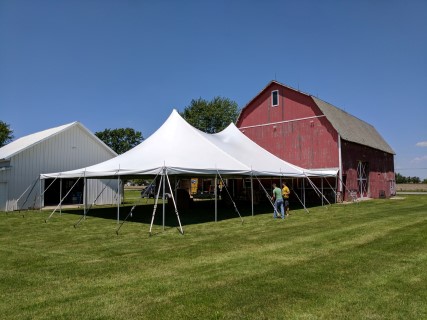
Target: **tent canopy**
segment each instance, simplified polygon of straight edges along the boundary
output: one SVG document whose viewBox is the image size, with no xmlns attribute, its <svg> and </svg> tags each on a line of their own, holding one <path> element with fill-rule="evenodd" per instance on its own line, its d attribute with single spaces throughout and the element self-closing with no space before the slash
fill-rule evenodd
<svg viewBox="0 0 427 320">
<path fill-rule="evenodd" d="M 216 134 L 207 134 L 193 127 L 182 118 L 177 111 L 173 110 L 171 114 L 162 126 L 148 138 L 137 146 L 127 152 L 107 161 L 85 168 L 64 172 L 40 174 L 42 179 L 59 177 L 63 178 L 80 177 L 94 178 L 99 177 L 151 175 L 156 175 L 163 170 L 167 170 L 167 175 L 214 175 L 218 173 L 222 175 L 245 175 L 302 177 L 313 176 L 336 176 L 338 170 L 312 171 L 303 169 L 280 159 L 267 151 L 245 136 L 234 124 L 230 124 L 226 129 Z"/>
<path fill-rule="evenodd" d="M 307 170 L 287 162 L 279 158 L 263 148 L 243 134 L 232 122 L 227 128 L 220 132 L 212 135 L 208 135 L 208 139 L 209 139 L 235 158 L 241 159 L 247 166 L 251 168 L 253 174 L 264 176 L 285 176 L 290 177 L 313 176 L 336 176 L 338 170 Z"/>
</svg>

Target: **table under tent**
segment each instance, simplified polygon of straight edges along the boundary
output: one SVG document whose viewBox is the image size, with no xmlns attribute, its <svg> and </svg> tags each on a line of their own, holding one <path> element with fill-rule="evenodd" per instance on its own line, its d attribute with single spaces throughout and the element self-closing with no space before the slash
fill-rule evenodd
<svg viewBox="0 0 427 320">
<path fill-rule="evenodd" d="M 181 234 L 183 232 L 173 188 L 169 177 L 212 177 L 215 181 L 215 187 L 220 183 L 225 186 L 225 179 L 239 177 L 246 177 L 252 186 L 255 179 L 261 185 L 261 178 L 302 178 L 307 180 L 321 199 L 329 202 L 318 187 L 311 181 L 311 177 L 332 178 L 337 178 L 337 170 L 307 170 L 291 164 L 270 153 L 245 136 L 234 124 L 230 124 L 227 128 L 216 134 L 205 133 L 193 127 L 182 118 L 174 109 L 162 126 L 149 137 L 137 146 L 127 152 L 107 161 L 85 168 L 65 172 L 49 173 L 41 174 L 40 179 L 59 179 L 72 178 L 83 179 L 85 187 L 87 179 L 102 178 L 117 179 L 118 183 L 123 179 L 149 177 L 155 180 L 159 178 L 162 186 L 158 188 L 150 227 L 151 231 L 161 188 L 163 203 L 163 229 L 165 212 L 165 195 L 167 189 L 172 199 Z M 117 223 L 120 223 L 120 195 L 117 204 Z M 89 207 L 84 194 L 84 218 Z M 217 194 L 215 190 L 215 221 L 217 218 Z M 254 196 L 252 190 L 251 199 L 252 215 L 253 211 Z M 234 202 L 235 211 L 241 216 Z M 268 191 L 262 186 L 268 198 Z M 56 208 L 49 216 L 47 220 L 54 214 Z M 225 192 L 230 192 L 225 187 Z"/>
</svg>

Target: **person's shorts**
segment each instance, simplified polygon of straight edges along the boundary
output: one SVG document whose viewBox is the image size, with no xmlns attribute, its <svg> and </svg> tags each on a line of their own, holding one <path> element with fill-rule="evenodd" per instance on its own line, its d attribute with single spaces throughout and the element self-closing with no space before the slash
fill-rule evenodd
<svg viewBox="0 0 427 320">
<path fill-rule="evenodd" d="M 285 207 L 289 207 L 289 201 L 285 199 L 284 201 L 284 205 Z"/>
</svg>

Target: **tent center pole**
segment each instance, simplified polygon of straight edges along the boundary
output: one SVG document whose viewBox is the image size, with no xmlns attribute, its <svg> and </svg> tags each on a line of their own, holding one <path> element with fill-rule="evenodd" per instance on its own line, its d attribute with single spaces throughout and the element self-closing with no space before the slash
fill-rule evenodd
<svg viewBox="0 0 427 320">
<path fill-rule="evenodd" d="M 162 221 L 163 227 L 163 232 L 165 229 L 165 185 L 166 187 L 165 182 L 166 169 L 164 167 L 163 172 L 163 181 L 162 186 L 163 192 L 162 199 L 163 205 L 162 203 L 163 213 Z"/>
</svg>

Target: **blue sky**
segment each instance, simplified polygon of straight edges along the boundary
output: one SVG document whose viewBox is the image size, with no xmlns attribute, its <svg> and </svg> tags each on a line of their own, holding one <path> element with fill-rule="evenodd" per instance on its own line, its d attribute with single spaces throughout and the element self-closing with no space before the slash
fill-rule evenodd
<svg viewBox="0 0 427 320">
<path fill-rule="evenodd" d="M 222 96 L 236 101 L 241 108 L 273 79 L 316 96 L 375 126 L 396 152 L 395 170 L 403 175 L 427 178 L 427 1 L 362 0 L 358 1 L 206 1 L 42 0 L 0 0 L 0 120 L 10 124 L 16 138 L 42 130 L 74 121 L 80 121 L 93 132 L 111 128 L 131 127 L 142 132 L 146 138 L 165 121 L 173 108 L 182 111 L 192 99 Z"/>
</svg>

